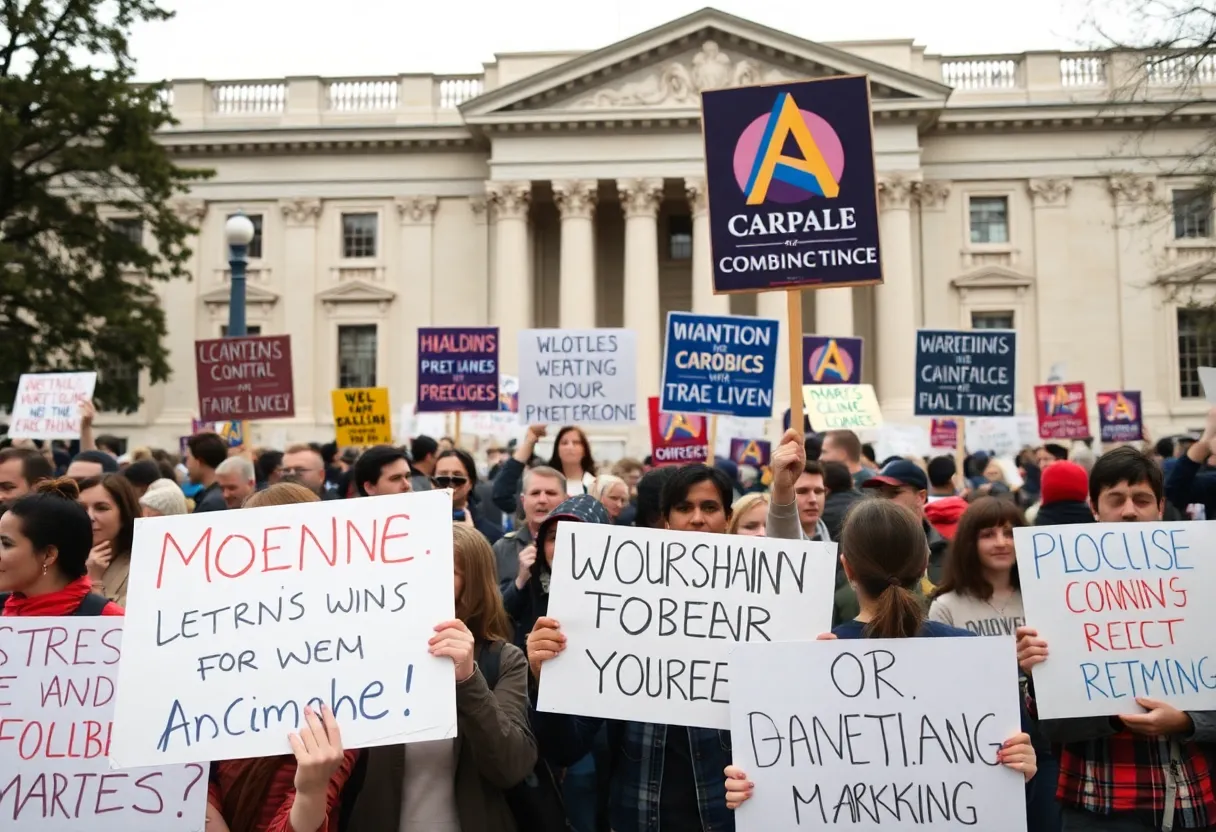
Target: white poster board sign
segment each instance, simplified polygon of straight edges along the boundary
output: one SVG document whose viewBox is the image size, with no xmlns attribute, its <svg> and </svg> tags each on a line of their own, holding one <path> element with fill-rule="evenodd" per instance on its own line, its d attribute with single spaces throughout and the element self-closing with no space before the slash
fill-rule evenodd
<svg viewBox="0 0 1216 832">
<path fill-rule="evenodd" d="M 0 628 L 0 826 L 7 832 L 77 832 L 88 829 L 112 829 L 127 832 L 203 832 L 207 796 L 207 765 L 200 762 L 112 773 L 107 758 L 114 705 L 115 679 L 122 641 L 124 618 L 107 616 L 6 618 Z"/>
<path fill-rule="evenodd" d="M 887 422 L 881 427 L 867 432 L 869 440 L 873 442 L 877 456 L 880 461 L 892 456 L 906 457 L 911 456 L 929 457 L 933 455 L 928 431 L 923 424 L 904 424 Z"/>
<path fill-rule="evenodd" d="M 1005 740 L 1021 731 L 1016 655 L 1013 640 L 977 638 L 846 639 L 776 644 L 739 644 L 731 655 L 731 730 L 734 761 L 755 785 L 754 795 L 736 812 L 737 832 L 807 829 L 982 830 L 986 832 L 1026 832 L 1024 775 L 997 763 L 994 756 Z"/>
<path fill-rule="evenodd" d="M 8 436 L 13 439 L 79 439 L 81 434 L 79 407 L 80 399 L 92 399 L 96 382 L 96 372 L 21 374 L 9 422 Z"/>
<path fill-rule="evenodd" d="M 1026 620 L 1048 644 L 1049 658 L 1032 669 L 1039 717 L 1049 719 L 1141 713 L 1136 696 L 1162 700 L 1182 710 L 1216 710 L 1216 690 L 1211 682 L 1216 668 L 1216 606 L 1210 602 L 1216 587 L 1216 524 L 1209 522 L 1111 523 L 1020 528 L 1013 530 Z"/>
<path fill-rule="evenodd" d="M 637 363 L 636 332 L 624 329 L 567 330 L 563 329 L 535 329 L 521 331 L 519 337 L 519 396 L 518 419 L 521 424 L 555 424 L 632 424 L 638 421 L 636 369 Z"/>
<path fill-rule="evenodd" d="M 537 707 L 542 711 L 656 723 L 723 729 L 729 728 L 730 677 L 727 660 L 731 646 L 740 641 L 775 641 L 810 638 L 830 629 L 836 558 L 836 544 L 561 522 L 558 529 L 548 615 L 560 622 L 569 648 L 545 665 Z"/>
<path fill-rule="evenodd" d="M 1017 454 L 1022 447 L 1018 419 L 1010 417 L 982 417 L 965 419 L 965 446 L 968 453 L 983 453 L 998 456 L 1011 457 Z"/>
<path fill-rule="evenodd" d="M 747 418 L 724 415 L 718 415 L 713 417 L 716 421 L 716 430 L 714 436 L 715 446 L 712 450 L 715 455 L 724 458 L 730 458 L 731 440 L 735 438 L 746 439 L 758 439 L 767 438 L 766 419 L 754 418 Z"/>
<path fill-rule="evenodd" d="M 339 723 L 346 749 L 455 737 L 455 670 L 451 659 L 430 656 L 427 643 L 435 625 L 454 618 L 451 492 L 435 489 L 427 492 L 137 520 L 126 610 L 128 636 L 120 669 L 111 760 L 117 768 L 173 762 L 237 759 L 289 753 L 288 733 L 298 728 L 305 706 L 330 705 Z"/>
</svg>

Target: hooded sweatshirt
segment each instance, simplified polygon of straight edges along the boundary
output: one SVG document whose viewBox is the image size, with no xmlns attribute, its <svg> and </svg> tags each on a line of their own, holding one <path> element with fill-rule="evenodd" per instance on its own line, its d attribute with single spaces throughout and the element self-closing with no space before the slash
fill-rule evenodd
<svg viewBox="0 0 1216 832">
<path fill-rule="evenodd" d="M 518 614 L 515 618 L 515 645 L 526 651 L 526 640 L 537 619 L 547 614 L 551 569 L 544 556 L 543 542 L 550 526 L 560 521 L 611 524 L 611 519 L 607 511 L 596 498 L 586 494 L 569 498 L 557 506 L 539 526 L 536 537 L 537 557 L 529 580 L 522 591 L 518 590 L 513 581 L 504 592 L 504 601 L 509 593 L 521 593 L 523 597 L 511 600 L 519 602 L 507 606 L 518 609 Z"/>
<path fill-rule="evenodd" d="M 968 505 L 964 498 L 956 496 L 940 499 L 926 504 L 924 511 L 925 516 L 931 526 L 943 537 L 947 540 L 952 540 L 956 531 L 960 519 Z"/>
</svg>

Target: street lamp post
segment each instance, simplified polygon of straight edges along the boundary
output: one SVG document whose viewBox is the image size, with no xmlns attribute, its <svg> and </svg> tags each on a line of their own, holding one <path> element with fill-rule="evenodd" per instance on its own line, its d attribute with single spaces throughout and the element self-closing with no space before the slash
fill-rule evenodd
<svg viewBox="0 0 1216 832">
<path fill-rule="evenodd" d="M 251 220 L 242 213 L 238 212 L 227 220 L 225 227 L 225 235 L 229 246 L 230 284 L 229 317 L 227 337 L 238 337 L 247 335 L 246 314 L 246 260 L 248 248 L 255 235 L 255 228 Z M 240 424 L 241 435 L 240 440 L 242 445 L 249 445 L 249 424 L 243 420 Z"/>
<path fill-rule="evenodd" d="M 251 220 L 242 213 L 237 213 L 228 219 L 224 229 L 229 247 L 229 262 L 231 274 L 228 329 L 226 334 L 230 337 L 246 336 L 246 259 L 248 247 L 255 235 L 255 228 Z"/>
</svg>

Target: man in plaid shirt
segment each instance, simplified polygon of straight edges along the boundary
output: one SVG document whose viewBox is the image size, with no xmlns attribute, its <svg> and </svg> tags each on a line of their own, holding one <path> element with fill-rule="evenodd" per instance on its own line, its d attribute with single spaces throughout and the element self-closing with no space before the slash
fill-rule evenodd
<svg viewBox="0 0 1216 832">
<path fill-rule="evenodd" d="M 1064 832 L 1084 830 L 1159 830 L 1163 832 L 1216 828 L 1216 797 L 1211 776 L 1216 769 L 1216 712 L 1183 712 L 1165 702 L 1138 696 L 1135 701 L 1146 713 L 1042 721 L 1042 732 L 1054 746 L 1061 767 L 1055 796 L 1061 805 Z M 1089 477 L 1090 504 L 1099 522 L 1160 522 L 1164 505 L 1163 473 L 1154 461 L 1139 451 L 1126 445 L 1100 456 Z M 1021 668 L 1029 678 L 1033 667 L 1048 658 L 1048 645 L 1033 628 L 1018 629 L 1018 657 Z M 1031 676 L 1029 707 L 1034 712 L 1033 680 Z"/>
</svg>

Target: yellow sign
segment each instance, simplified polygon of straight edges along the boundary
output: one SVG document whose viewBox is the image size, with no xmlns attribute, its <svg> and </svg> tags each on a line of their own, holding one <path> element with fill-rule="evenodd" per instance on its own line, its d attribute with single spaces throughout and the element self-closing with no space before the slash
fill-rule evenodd
<svg viewBox="0 0 1216 832">
<path fill-rule="evenodd" d="M 851 385 L 804 385 L 803 390 L 804 406 L 812 427 L 815 431 L 842 430 L 861 430 L 881 427 L 883 423 L 881 411 L 872 385 L 866 384 Z"/>
<path fill-rule="evenodd" d="M 392 443 L 391 411 L 388 388 L 351 388 L 333 390 L 331 394 L 335 425 L 336 441 L 339 446 L 366 446 Z"/>
</svg>

